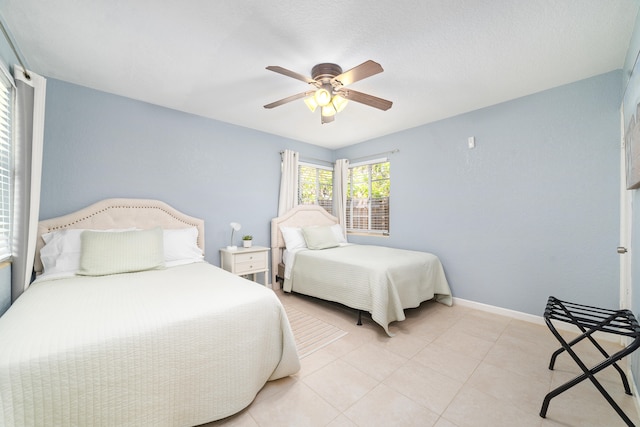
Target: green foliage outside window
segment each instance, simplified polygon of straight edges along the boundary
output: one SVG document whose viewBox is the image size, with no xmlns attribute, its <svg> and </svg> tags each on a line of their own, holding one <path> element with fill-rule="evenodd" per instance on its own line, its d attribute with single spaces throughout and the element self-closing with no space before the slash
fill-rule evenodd
<svg viewBox="0 0 640 427">
<path fill-rule="evenodd" d="M 366 165 L 350 168 L 349 181 L 347 197 L 355 199 L 367 199 L 372 198 L 374 199 L 390 197 L 390 166 L 389 162 L 383 162 L 374 164 Z"/>
</svg>

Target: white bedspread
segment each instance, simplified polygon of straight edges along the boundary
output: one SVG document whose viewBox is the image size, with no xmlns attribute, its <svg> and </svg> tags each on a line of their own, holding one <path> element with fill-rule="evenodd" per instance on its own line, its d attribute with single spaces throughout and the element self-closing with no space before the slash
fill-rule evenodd
<svg viewBox="0 0 640 427">
<path fill-rule="evenodd" d="M 296 252 L 290 276 L 285 279 L 283 289 L 288 292 L 292 291 L 343 304 L 349 307 L 370 312 L 374 321 L 382 326 L 391 337 L 388 327 L 389 323 L 406 319 L 402 309 L 418 307 L 421 302 L 434 298 L 445 305 L 452 305 L 451 292 L 440 260 L 434 254 L 378 246 L 362 245 L 347 245 L 335 248 L 322 250 L 303 250 Z"/>
<path fill-rule="evenodd" d="M 266 382 L 295 373 L 300 366 L 292 333 L 284 310 L 273 291 L 203 262 L 160 270 L 93 278 L 79 277 L 34 283 L 0 319 L 0 426 L 192 426 L 229 416 L 249 405 Z"/>
</svg>

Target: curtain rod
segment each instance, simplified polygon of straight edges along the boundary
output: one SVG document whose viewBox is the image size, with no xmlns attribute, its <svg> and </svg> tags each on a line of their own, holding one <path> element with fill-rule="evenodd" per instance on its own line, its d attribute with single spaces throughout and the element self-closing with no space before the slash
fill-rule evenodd
<svg viewBox="0 0 640 427">
<path fill-rule="evenodd" d="M 300 157 L 300 161 L 304 162 L 307 161 L 312 162 L 323 163 L 327 165 L 333 166 L 334 164 L 333 162 L 326 160 L 318 159 L 310 157 L 306 157 L 302 156 Z"/>
<path fill-rule="evenodd" d="M 353 159 L 350 159 L 350 162 L 355 162 L 364 160 L 377 157 L 379 156 L 388 155 L 394 154 L 400 151 L 399 149 L 393 149 L 393 150 L 365 156 Z"/>
<path fill-rule="evenodd" d="M 2 19 L 0 19 L 0 28 L 1 28 L 5 38 L 9 44 L 14 54 L 18 60 L 23 69 L 23 73 L 26 79 L 30 81 L 31 77 L 28 72 L 26 67 L 19 54 L 16 48 L 8 34 L 5 28 L 4 23 Z"/>
<path fill-rule="evenodd" d="M 380 156 L 386 155 L 390 155 L 396 153 L 400 151 L 399 149 L 395 149 L 388 151 L 369 155 L 358 158 L 348 160 L 351 162 L 364 160 Z M 330 165 L 333 165 L 333 162 L 321 159 L 309 157 L 300 156 L 300 161 L 309 161 L 323 163 Z M 285 151 L 280 151 L 281 159 Z"/>
<path fill-rule="evenodd" d="M 319 159 L 311 157 L 307 157 L 303 156 L 300 155 L 300 161 L 306 161 L 322 163 L 333 166 L 333 162 L 327 160 Z M 285 151 L 280 151 L 281 159 L 284 152 Z"/>
</svg>

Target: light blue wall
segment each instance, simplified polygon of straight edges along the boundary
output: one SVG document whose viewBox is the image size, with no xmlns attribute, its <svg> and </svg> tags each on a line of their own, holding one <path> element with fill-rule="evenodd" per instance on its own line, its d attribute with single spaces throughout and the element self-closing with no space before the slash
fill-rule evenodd
<svg viewBox="0 0 640 427">
<path fill-rule="evenodd" d="M 206 259 L 219 266 L 219 248 L 228 245 L 231 232 L 229 222 L 236 221 L 242 224 L 241 233 L 253 234 L 256 245 L 270 246 L 269 222 L 277 213 L 280 172 L 280 151 L 287 148 L 293 149 L 308 157 L 331 160 L 331 150 L 299 142 L 97 91 L 49 78 L 47 84 L 47 91 L 40 218 L 44 219 L 68 213 L 105 198 L 122 197 L 160 199 L 185 213 L 205 219 Z"/>
<path fill-rule="evenodd" d="M 391 157 L 390 235 L 389 239 L 353 237 L 354 242 L 383 244 L 433 252 L 442 259 L 454 296 L 541 316 L 548 296 L 605 307 L 617 307 L 619 303 L 619 260 L 615 250 L 619 233 L 619 187 L 621 70 L 342 149 L 335 153 L 336 158 L 354 158 L 399 148 Z M 476 149 L 469 149 L 466 139 L 471 136 L 476 137 Z"/>
</svg>

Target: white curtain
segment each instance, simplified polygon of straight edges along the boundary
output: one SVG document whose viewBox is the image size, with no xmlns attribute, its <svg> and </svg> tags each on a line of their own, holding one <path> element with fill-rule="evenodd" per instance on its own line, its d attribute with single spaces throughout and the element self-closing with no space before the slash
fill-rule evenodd
<svg viewBox="0 0 640 427">
<path fill-rule="evenodd" d="M 282 168 L 280 188 L 278 212 L 278 216 L 281 216 L 291 209 L 298 205 L 298 169 L 299 153 L 289 150 L 285 150 L 282 154 Z"/>
<path fill-rule="evenodd" d="M 348 159 L 340 159 L 336 161 L 334 168 L 333 199 L 333 213 L 339 220 L 344 232 L 346 233 L 346 216 L 347 194 L 347 185 L 349 161 Z"/>
<path fill-rule="evenodd" d="M 35 252 L 39 212 L 45 109 L 46 79 L 30 71 L 27 76 L 21 67 L 14 65 L 14 77 L 16 85 L 16 98 L 14 122 L 15 135 L 14 162 L 13 221 L 12 238 L 12 301 L 14 301 L 24 292 L 31 282 Z"/>
</svg>

